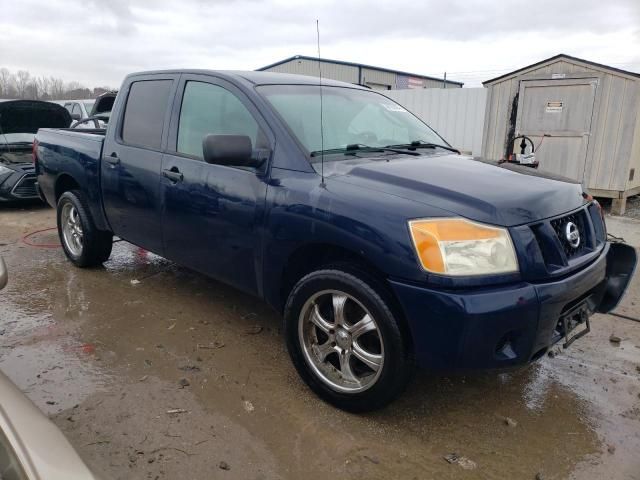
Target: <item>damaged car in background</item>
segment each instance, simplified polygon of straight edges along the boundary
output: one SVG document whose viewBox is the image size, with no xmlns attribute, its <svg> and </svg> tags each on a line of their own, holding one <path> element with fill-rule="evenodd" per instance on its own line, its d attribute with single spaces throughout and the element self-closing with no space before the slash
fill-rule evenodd
<svg viewBox="0 0 640 480">
<path fill-rule="evenodd" d="M 34 137 L 39 128 L 68 128 L 72 120 L 68 111 L 63 107 L 51 102 L 27 100 L 0 101 L 0 202 L 6 202 L 29 201 L 39 199 L 32 153 Z"/>
<path fill-rule="evenodd" d="M 104 129 L 108 123 L 113 105 L 118 91 L 110 91 L 98 96 L 95 100 L 91 100 L 92 104 L 92 107 L 89 113 L 85 116 L 79 119 L 72 116 L 75 121 L 72 126 L 72 128 L 81 129 Z"/>
</svg>

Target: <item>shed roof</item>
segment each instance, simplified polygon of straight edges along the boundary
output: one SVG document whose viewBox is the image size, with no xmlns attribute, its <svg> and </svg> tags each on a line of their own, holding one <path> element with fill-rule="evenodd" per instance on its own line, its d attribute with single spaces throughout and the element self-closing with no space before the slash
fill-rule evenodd
<svg viewBox="0 0 640 480">
<path fill-rule="evenodd" d="M 412 73 L 380 67 L 363 64 L 331 59 L 321 58 L 321 62 L 356 67 L 377 70 L 400 75 L 404 75 L 419 78 L 442 82 L 446 81 L 442 78 L 435 77 Z M 301 55 L 295 55 L 293 56 L 257 69 L 257 71 L 264 71 L 276 66 L 284 64 L 296 60 L 303 60 L 318 61 L 318 57 L 313 57 Z M 464 83 L 447 79 L 446 84 L 453 84 L 463 86 Z"/>
<path fill-rule="evenodd" d="M 544 65 L 553 63 L 559 60 L 564 60 L 573 63 L 585 65 L 597 70 L 612 72 L 636 78 L 640 78 L 640 73 L 628 71 L 602 64 L 564 54 L 562 53 L 546 59 L 521 68 L 494 78 L 484 81 L 483 85 L 493 84 L 511 77 L 514 77 L 528 70 L 535 69 Z"/>
</svg>

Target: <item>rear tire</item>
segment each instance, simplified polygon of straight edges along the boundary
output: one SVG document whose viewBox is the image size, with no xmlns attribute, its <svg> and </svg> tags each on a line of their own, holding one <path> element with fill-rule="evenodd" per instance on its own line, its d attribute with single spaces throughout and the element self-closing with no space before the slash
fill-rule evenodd
<svg viewBox="0 0 640 480">
<path fill-rule="evenodd" d="M 298 373 L 311 389 L 324 400 L 341 409 L 353 412 L 364 412 L 382 408 L 396 398 L 406 387 L 414 372 L 414 359 L 409 343 L 403 335 L 401 323 L 393 311 L 389 297 L 379 286 L 379 282 L 365 273 L 357 270 L 351 272 L 330 268 L 308 274 L 297 283 L 290 294 L 285 309 L 285 332 L 288 350 Z"/>
<path fill-rule="evenodd" d="M 57 222 L 59 238 L 67 258 L 78 267 L 84 268 L 97 266 L 107 261 L 111 254 L 113 242 L 113 236 L 111 232 L 101 231 L 96 228 L 84 195 L 81 191 L 73 190 L 62 193 L 57 204 Z"/>
</svg>

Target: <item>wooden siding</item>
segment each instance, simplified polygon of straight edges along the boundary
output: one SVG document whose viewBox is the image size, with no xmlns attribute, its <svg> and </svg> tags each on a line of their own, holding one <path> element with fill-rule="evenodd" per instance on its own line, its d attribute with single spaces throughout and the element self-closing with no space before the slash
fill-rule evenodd
<svg viewBox="0 0 640 480">
<path fill-rule="evenodd" d="M 586 186 L 593 189 L 623 191 L 640 185 L 640 79 L 613 71 L 609 71 L 572 61 L 558 59 L 552 62 L 522 72 L 518 75 L 504 78 L 488 85 L 487 105 L 484 125 L 482 155 L 490 159 L 499 159 L 503 157 L 507 147 L 506 143 L 514 97 L 519 91 L 521 80 L 544 79 L 551 81 L 554 74 L 564 74 L 566 78 L 593 78 L 598 81 L 583 179 Z M 630 168 L 636 168 L 633 182 L 628 180 Z"/>
<path fill-rule="evenodd" d="M 640 107 L 637 112 L 635 132 L 633 144 L 631 152 L 631 156 L 629 170 L 634 169 L 634 176 L 633 180 L 628 180 L 626 189 L 628 190 L 640 188 Z"/>
</svg>

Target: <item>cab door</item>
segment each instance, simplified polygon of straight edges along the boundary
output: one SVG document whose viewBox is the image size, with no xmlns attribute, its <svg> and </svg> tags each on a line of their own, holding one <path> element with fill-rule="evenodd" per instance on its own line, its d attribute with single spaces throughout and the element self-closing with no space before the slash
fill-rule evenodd
<svg viewBox="0 0 640 480">
<path fill-rule="evenodd" d="M 165 255 L 171 259 L 251 293 L 258 293 L 257 279 L 262 261 L 262 231 L 266 190 L 266 168 L 233 167 L 206 163 L 203 159 L 202 141 L 207 134 L 234 134 L 250 136 L 254 150 L 272 150 L 273 138 L 265 122 L 248 98 L 229 82 L 205 75 L 183 75 L 174 105 L 168 146 L 162 162 L 161 194 L 163 203 L 162 224 Z"/>
<path fill-rule="evenodd" d="M 171 104 L 180 75 L 155 75 L 134 77 L 123 93 L 124 105 L 116 106 L 115 114 L 117 118 L 112 119 L 113 127 L 108 129 L 102 152 L 101 173 L 102 196 L 106 216 L 115 235 L 158 254 L 163 255 L 160 183 L 163 151 L 169 122 Z"/>
</svg>

